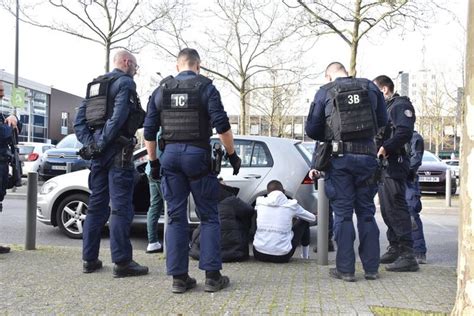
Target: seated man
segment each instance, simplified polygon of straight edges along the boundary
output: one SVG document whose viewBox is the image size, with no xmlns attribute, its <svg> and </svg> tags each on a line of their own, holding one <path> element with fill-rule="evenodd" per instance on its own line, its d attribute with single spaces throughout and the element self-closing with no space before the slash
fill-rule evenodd
<svg viewBox="0 0 474 316">
<path fill-rule="evenodd" d="M 221 254 L 223 262 L 243 261 L 249 259 L 249 234 L 251 218 L 254 214 L 254 210 L 252 206 L 246 203 L 236 196 L 238 189 L 225 185 L 222 181 L 219 185 L 219 198 L 218 209 L 221 232 Z M 189 254 L 194 259 L 199 260 L 200 252 L 200 224 L 194 231 L 192 236 L 191 247 Z"/>
<path fill-rule="evenodd" d="M 255 259 L 262 261 L 280 263 L 287 263 L 293 255 L 297 246 L 302 245 L 302 258 L 308 258 L 310 238 L 309 233 L 309 223 L 316 220 L 315 215 L 305 210 L 294 200 L 288 199 L 285 195 L 283 186 L 278 180 L 272 180 L 267 185 L 267 191 L 268 195 L 265 197 L 258 197 L 256 202 L 257 220 L 257 228 L 254 239 L 253 246 L 253 251 Z M 293 225 L 293 218 L 297 219 Z"/>
</svg>

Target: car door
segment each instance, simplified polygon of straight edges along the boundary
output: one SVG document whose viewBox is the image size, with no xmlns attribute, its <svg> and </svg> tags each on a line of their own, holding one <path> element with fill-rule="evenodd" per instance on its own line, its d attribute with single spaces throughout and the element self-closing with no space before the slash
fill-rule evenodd
<svg viewBox="0 0 474 316">
<path fill-rule="evenodd" d="M 221 171 L 218 177 L 222 178 L 227 185 L 240 188 L 239 189 L 238 197 L 247 203 L 251 203 L 257 189 L 273 166 L 273 160 L 267 145 L 263 142 L 259 141 L 240 139 L 234 139 L 234 147 L 242 162 L 240 170 L 238 175 L 233 175 L 233 169 L 228 160 L 222 159 Z M 195 209 L 194 201 L 191 196 L 189 200 L 190 220 L 193 222 L 198 220 Z M 218 142 L 214 138 L 212 142 Z"/>
</svg>

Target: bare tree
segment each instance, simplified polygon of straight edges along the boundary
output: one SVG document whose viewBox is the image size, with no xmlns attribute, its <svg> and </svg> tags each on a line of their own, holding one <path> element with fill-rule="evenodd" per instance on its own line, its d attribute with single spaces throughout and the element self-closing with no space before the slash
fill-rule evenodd
<svg viewBox="0 0 474 316">
<path fill-rule="evenodd" d="M 131 38 L 150 24 L 155 24 L 169 14 L 177 5 L 177 0 L 160 1 L 158 5 L 153 1 L 144 2 L 139 0 L 128 1 L 122 0 L 80 0 L 75 1 L 55 0 L 42 1 L 38 0 L 32 0 L 23 5 L 20 9 L 20 20 L 31 25 L 65 33 L 96 43 L 104 47 L 105 53 L 104 69 L 107 73 L 110 68 L 110 52 L 115 48 L 126 47 L 133 50 L 134 45 L 140 45 Z M 15 15 L 15 0 L 0 0 L 1 5 L 11 13 Z M 50 14 L 42 14 L 46 9 Z M 50 17 L 61 17 L 56 19 Z"/>
<path fill-rule="evenodd" d="M 177 51 L 171 51 L 170 46 L 177 50 L 192 46 L 198 49 L 203 57 L 203 64 L 201 68 L 206 71 L 212 76 L 227 83 L 238 96 L 240 112 L 239 134 L 247 134 L 247 120 L 249 112 L 249 102 L 252 92 L 257 90 L 273 88 L 271 84 L 266 83 L 260 79 L 270 72 L 289 73 L 300 71 L 297 63 L 302 52 L 293 45 L 283 51 L 278 50 L 284 42 L 288 42 L 294 31 L 294 21 L 286 8 L 280 3 L 269 0 L 260 1 L 242 0 L 215 0 L 215 2 L 200 20 L 212 21 L 216 23 L 208 23 L 212 27 L 206 27 L 203 33 L 199 33 L 199 39 L 190 40 L 186 37 L 189 25 L 183 25 L 183 19 L 177 22 L 170 21 L 167 41 L 161 37 L 150 40 L 155 46 L 169 55 L 176 56 Z M 278 52 L 281 57 L 277 60 L 271 57 Z M 287 82 L 280 85 L 288 85 L 294 82 Z M 200 27 L 193 24 L 193 28 Z"/>
<path fill-rule="evenodd" d="M 435 14 L 435 10 L 441 7 L 436 3 L 445 0 L 402 0 L 398 1 L 392 0 L 353 0 L 349 1 L 345 0 L 313 0 L 309 1 L 301 0 L 281 0 L 289 7 L 301 10 L 303 19 L 300 23 L 300 25 L 311 28 L 310 36 L 326 34 L 330 33 L 339 36 L 341 40 L 350 47 L 350 74 L 355 76 L 358 50 L 361 40 L 374 30 L 385 32 L 395 29 L 402 31 L 411 30 L 426 26 L 428 22 L 433 22 Z"/>
</svg>

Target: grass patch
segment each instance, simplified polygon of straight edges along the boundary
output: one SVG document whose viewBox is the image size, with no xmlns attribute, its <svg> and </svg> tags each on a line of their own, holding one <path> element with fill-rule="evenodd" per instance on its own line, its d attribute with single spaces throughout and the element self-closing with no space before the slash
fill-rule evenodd
<svg viewBox="0 0 474 316">
<path fill-rule="evenodd" d="M 391 315 L 404 316 L 445 316 L 449 314 L 447 313 L 431 311 L 426 311 L 411 309 L 391 307 L 375 306 L 370 306 L 371 311 L 377 316 L 387 316 Z"/>
</svg>

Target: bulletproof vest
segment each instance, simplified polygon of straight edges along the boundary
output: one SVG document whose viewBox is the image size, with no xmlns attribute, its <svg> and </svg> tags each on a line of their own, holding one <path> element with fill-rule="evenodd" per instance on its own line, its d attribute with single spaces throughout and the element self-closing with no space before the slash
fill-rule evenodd
<svg viewBox="0 0 474 316">
<path fill-rule="evenodd" d="M 209 138 L 212 134 L 212 129 L 210 125 L 210 120 L 207 108 L 202 102 L 202 92 L 205 87 L 213 81 L 201 75 L 185 80 L 177 80 L 171 76 L 164 79 L 160 84 L 162 91 L 162 104 L 158 109 L 160 112 L 162 131 L 162 136 L 163 141 L 178 142 L 203 143 L 208 144 Z"/>
<path fill-rule="evenodd" d="M 86 100 L 86 122 L 88 127 L 92 129 L 100 128 L 104 126 L 107 119 L 112 115 L 113 107 L 113 101 L 110 97 L 110 89 L 113 82 L 125 74 L 115 74 L 117 75 L 106 74 L 96 78 L 87 85 Z"/>
<path fill-rule="evenodd" d="M 377 127 L 375 113 L 370 100 L 368 90 L 368 82 L 358 80 L 352 77 L 348 80 L 340 81 L 336 81 L 327 85 L 329 87 L 328 94 L 331 99 L 329 112 L 326 116 L 325 134 L 326 140 L 349 141 L 358 139 L 371 138 L 376 135 Z"/>
</svg>

